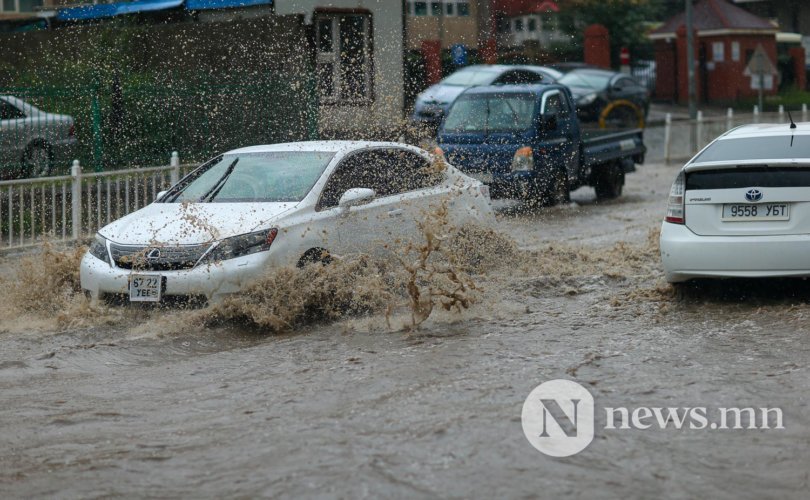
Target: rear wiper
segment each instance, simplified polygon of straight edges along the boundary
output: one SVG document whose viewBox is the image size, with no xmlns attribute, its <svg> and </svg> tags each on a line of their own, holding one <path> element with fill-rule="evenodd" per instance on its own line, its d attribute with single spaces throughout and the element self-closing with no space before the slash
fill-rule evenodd
<svg viewBox="0 0 810 500">
<path fill-rule="evenodd" d="M 212 201 L 216 196 L 220 192 L 228 178 L 232 173 L 235 167 L 239 160 L 237 157 L 227 168 L 225 172 L 222 176 L 213 187 L 202 196 L 200 197 L 199 202 Z"/>
<path fill-rule="evenodd" d="M 793 132 L 797 127 L 795 123 L 792 118 L 790 111 L 788 111 L 788 116 L 790 121 L 791 137 L 790 147 L 792 148 L 793 144 L 794 138 Z"/>
</svg>

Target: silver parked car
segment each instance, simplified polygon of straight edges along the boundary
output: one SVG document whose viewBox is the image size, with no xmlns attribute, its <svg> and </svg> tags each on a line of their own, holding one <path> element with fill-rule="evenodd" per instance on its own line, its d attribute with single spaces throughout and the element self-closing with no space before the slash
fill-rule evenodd
<svg viewBox="0 0 810 500">
<path fill-rule="evenodd" d="M 418 95 L 414 106 L 414 110 L 411 118 L 413 122 L 433 127 L 437 127 L 457 97 L 468 88 L 477 86 L 543 83 L 553 83 L 564 74 L 549 67 L 526 65 L 474 65 L 465 67 L 448 76 L 439 82 L 429 87 Z"/>
<path fill-rule="evenodd" d="M 0 168 L 0 177 L 39 177 L 53 174 L 56 159 L 66 159 L 70 150 L 76 143 L 73 117 L 66 115 L 48 113 L 16 97 L 0 94 Z"/>
</svg>

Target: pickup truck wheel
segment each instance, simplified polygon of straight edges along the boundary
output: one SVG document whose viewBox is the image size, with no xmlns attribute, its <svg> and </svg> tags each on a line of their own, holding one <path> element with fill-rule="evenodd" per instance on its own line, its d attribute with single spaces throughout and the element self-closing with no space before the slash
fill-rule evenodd
<svg viewBox="0 0 810 500">
<path fill-rule="evenodd" d="M 594 180 L 593 185 L 596 193 L 597 199 L 603 200 L 608 199 L 614 199 L 621 196 L 624 182 L 624 173 L 617 161 L 612 163 L 598 167 L 594 170 L 593 175 Z"/>
<path fill-rule="evenodd" d="M 566 204 L 570 202 L 570 192 L 567 171 L 564 169 L 559 169 L 552 175 L 544 197 L 544 205 L 551 206 Z"/>
<path fill-rule="evenodd" d="M 544 193 L 544 188 L 536 180 L 532 179 L 527 182 L 516 187 L 512 194 L 517 199 L 521 200 L 530 206 L 533 206 L 540 203 L 543 199 Z"/>
</svg>

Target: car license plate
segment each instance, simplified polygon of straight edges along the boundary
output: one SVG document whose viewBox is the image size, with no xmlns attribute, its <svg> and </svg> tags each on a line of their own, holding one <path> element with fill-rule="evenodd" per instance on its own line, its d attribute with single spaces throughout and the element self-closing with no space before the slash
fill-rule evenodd
<svg viewBox="0 0 810 500">
<path fill-rule="evenodd" d="M 493 181 L 493 177 L 492 173 L 486 172 L 475 172 L 473 173 L 469 173 L 468 175 L 473 178 L 483 183 L 487 184 L 491 184 Z"/>
<path fill-rule="evenodd" d="M 162 277 L 159 275 L 132 274 L 129 281 L 130 285 L 129 291 L 130 301 L 157 302 L 161 301 L 162 285 Z"/>
<path fill-rule="evenodd" d="M 760 204 L 723 204 L 722 221 L 780 221 L 789 220 L 789 203 L 762 203 Z"/>
</svg>

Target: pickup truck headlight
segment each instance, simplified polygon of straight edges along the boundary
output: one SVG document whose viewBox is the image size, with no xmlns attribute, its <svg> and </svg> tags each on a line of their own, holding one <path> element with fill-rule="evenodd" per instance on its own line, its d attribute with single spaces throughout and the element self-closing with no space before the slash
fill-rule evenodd
<svg viewBox="0 0 810 500">
<path fill-rule="evenodd" d="M 206 256 L 205 261 L 210 263 L 249 255 L 263 251 L 269 250 L 278 233 L 277 227 L 272 229 L 259 231 L 236 236 L 224 239 L 218 243 L 216 247 Z"/>
<path fill-rule="evenodd" d="M 109 254 L 106 242 L 107 240 L 98 234 L 96 234 L 94 240 L 91 244 L 88 251 L 91 255 L 103 261 L 109 265 L 111 265 Z"/>
<path fill-rule="evenodd" d="M 577 105 L 582 106 L 586 106 L 594 102 L 597 98 L 598 97 L 596 93 L 589 93 L 579 98 L 577 102 Z"/>
<path fill-rule="evenodd" d="M 528 147 L 523 147 L 517 150 L 513 158 L 511 169 L 512 172 L 531 171 L 534 169 L 534 157 L 532 148 L 527 146 Z"/>
</svg>

